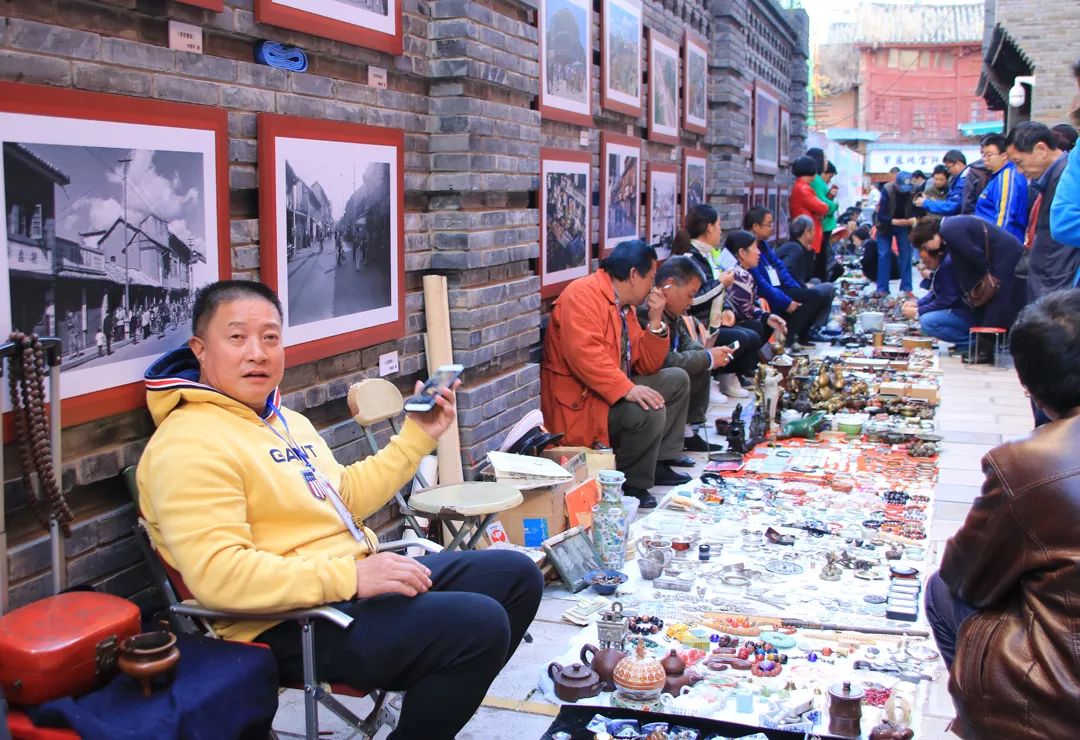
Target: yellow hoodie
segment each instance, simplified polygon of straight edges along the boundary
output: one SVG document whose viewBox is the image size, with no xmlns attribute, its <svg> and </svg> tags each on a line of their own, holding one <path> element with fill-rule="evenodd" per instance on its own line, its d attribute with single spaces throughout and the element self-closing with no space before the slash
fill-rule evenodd
<svg viewBox="0 0 1080 740">
<path fill-rule="evenodd" d="M 371 553 L 366 543 L 357 543 L 329 500 L 312 496 L 302 475 L 304 465 L 297 454 L 263 422 L 264 417 L 287 440 L 289 436 L 269 406 L 262 418 L 249 407 L 195 380 L 197 369 L 189 349 L 174 351 L 155 362 L 146 375 L 148 404 L 157 427 L 138 465 L 139 507 L 162 559 L 181 573 L 188 588 L 200 603 L 211 608 L 267 613 L 352 599 L 356 593 L 355 560 Z M 377 512 L 413 475 L 422 457 L 435 449 L 435 441 L 410 420 L 380 453 L 348 466 L 338 464 L 328 446 L 304 416 L 282 408 L 293 439 L 336 490 L 357 521 Z M 263 621 L 216 622 L 215 629 L 226 639 L 248 641 L 276 623 Z M 276 391 L 268 401 L 279 404 Z"/>
</svg>

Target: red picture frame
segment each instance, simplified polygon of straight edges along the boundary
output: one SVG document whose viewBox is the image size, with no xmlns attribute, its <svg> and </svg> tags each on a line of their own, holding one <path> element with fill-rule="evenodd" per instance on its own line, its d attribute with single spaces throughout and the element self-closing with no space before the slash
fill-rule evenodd
<svg viewBox="0 0 1080 740">
<path fill-rule="evenodd" d="M 684 148 L 683 152 L 681 180 L 682 204 L 682 214 L 685 216 L 691 206 L 690 197 L 693 187 L 691 182 L 689 169 L 691 165 L 701 165 L 704 170 L 700 203 L 708 203 L 707 185 L 708 163 L 708 154 L 705 150 Z"/>
<path fill-rule="evenodd" d="M 640 0 L 602 0 L 600 15 L 600 44 L 601 58 L 600 81 L 600 101 L 603 108 L 635 117 L 642 116 L 642 100 L 644 92 L 644 86 L 641 81 L 641 61 L 643 45 L 643 10 Z M 638 94 L 636 103 L 620 100 L 612 96 L 609 92 L 610 85 L 608 83 L 612 65 L 607 60 L 610 44 L 608 40 L 608 33 L 612 24 L 605 19 L 614 8 L 627 13 L 636 12 L 637 24 L 637 76 Z"/>
<path fill-rule="evenodd" d="M 567 0 L 568 4 L 579 5 L 584 12 L 585 28 L 585 58 L 584 81 L 587 113 L 568 109 L 576 102 L 565 98 L 560 106 L 558 96 L 549 96 L 546 91 L 547 85 L 547 57 L 550 52 L 545 24 L 547 9 L 547 0 L 540 0 L 537 16 L 540 50 L 540 88 L 538 100 L 538 109 L 543 119 L 590 127 L 594 125 L 592 113 L 592 71 L 593 67 L 592 14 L 592 3 L 588 0 Z"/>
<path fill-rule="evenodd" d="M 260 235 L 260 279 L 284 297 L 286 324 L 284 328 L 286 366 L 290 367 L 403 337 L 405 330 L 404 132 L 400 130 L 338 121 L 321 120 L 264 113 L 258 117 Z M 377 161 L 388 164 L 389 190 L 387 201 L 390 205 L 387 272 L 389 279 L 387 293 L 390 304 L 379 309 L 393 314 L 392 318 L 363 328 L 342 331 L 302 341 L 295 340 L 300 324 L 291 323 L 292 310 L 288 302 L 290 275 L 279 275 L 283 254 L 288 255 L 289 244 L 282 244 L 280 236 L 288 227 L 288 217 L 282 223 L 281 214 L 287 211 L 286 195 L 278 192 L 277 148 L 281 139 L 310 142 L 316 145 L 327 143 L 396 149 L 394 155 Z M 318 320 L 349 325 L 362 311 Z M 328 239 L 333 250 L 334 234 L 328 234 L 321 239 L 320 256 Z M 333 260 L 336 280 L 341 258 Z M 365 226 L 365 238 L 373 229 Z M 344 268 L 350 267 L 346 256 Z"/>
<path fill-rule="evenodd" d="M 683 100 L 682 125 L 685 130 L 704 135 L 707 134 L 708 104 L 707 88 L 708 84 L 708 44 L 701 36 L 685 30 L 683 42 Z M 703 93 L 705 97 L 704 104 L 704 119 L 701 124 L 691 118 L 691 75 L 690 56 L 697 53 L 704 58 L 704 66 Z"/>
<path fill-rule="evenodd" d="M 654 30 L 649 28 L 648 39 L 648 65 L 649 75 L 647 115 L 647 140 L 676 146 L 679 142 L 680 118 L 679 85 L 680 52 L 678 44 L 673 40 Z M 670 113 L 674 118 L 673 124 L 669 126 L 660 124 L 656 119 L 657 109 L 657 96 L 669 97 Z M 662 56 L 673 68 L 675 78 L 670 86 L 661 81 L 660 68 Z"/>
<path fill-rule="evenodd" d="M 388 6 L 392 3 L 392 10 L 388 11 L 388 18 L 392 19 L 393 32 L 386 32 L 300 9 L 286 6 L 274 0 L 255 0 L 254 12 L 256 22 L 305 33 L 396 55 L 403 54 L 402 8 L 400 0 L 387 0 Z"/>
<path fill-rule="evenodd" d="M 780 145 L 780 100 L 778 91 L 770 85 L 759 80 L 755 81 L 753 99 L 753 140 L 752 169 L 757 174 L 776 175 L 779 171 Z M 770 126 L 776 124 L 770 136 Z"/>
<path fill-rule="evenodd" d="M 672 227 L 671 236 L 673 245 L 674 237 L 680 227 L 678 216 L 678 191 L 679 169 L 676 165 L 668 164 L 649 163 L 647 173 L 646 196 L 646 218 L 645 239 L 651 246 L 660 243 L 656 239 L 657 235 L 653 235 L 654 221 L 654 212 L 657 205 L 654 201 L 654 185 L 661 175 L 666 175 L 674 190 L 671 200 L 672 212 Z M 661 245 L 658 254 L 663 250 L 663 259 L 670 255 L 671 244 L 665 246 Z"/>
<path fill-rule="evenodd" d="M 231 256 L 229 226 L 228 129 L 227 113 L 222 109 L 190 104 L 167 102 L 110 94 L 6 82 L 0 82 L 0 113 L 12 113 L 78 121 L 143 125 L 167 130 L 188 129 L 212 132 L 213 171 L 207 174 L 216 188 L 211 200 L 215 222 L 205 224 L 204 232 L 216 234 L 217 278 L 226 280 L 231 274 Z M 69 427 L 145 407 L 146 390 L 141 378 L 112 387 L 62 398 L 61 407 L 62 427 Z M 108 148 L 124 148 L 120 142 L 102 139 L 100 146 Z M 147 367 L 157 357 L 149 356 L 146 361 Z M 10 414 L 5 414 L 5 430 L 7 430 Z M 61 381 L 61 393 L 66 389 Z"/>
<path fill-rule="evenodd" d="M 639 238 L 641 195 L 641 169 L 642 165 L 641 152 L 642 139 L 610 132 L 601 132 L 599 196 L 600 212 L 598 218 L 598 253 L 601 258 L 606 256 L 618 242 Z M 609 217 L 610 195 L 608 181 L 609 172 L 608 162 L 609 154 L 617 153 L 629 154 L 628 149 L 637 149 L 637 161 L 634 166 L 636 171 L 634 187 L 636 192 L 633 202 L 633 235 L 616 235 L 609 238 L 607 232 Z"/>
<path fill-rule="evenodd" d="M 776 239 L 787 239 L 789 235 L 790 193 L 790 189 L 785 187 L 778 190 L 777 206 L 777 210 L 774 216 Z"/>
<path fill-rule="evenodd" d="M 211 11 L 218 12 L 222 12 L 224 9 L 224 0 L 178 0 L 178 2 Z"/>
<path fill-rule="evenodd" d="M 545 299 L 557 296 L 572 280 L 588 275 L 591 267 L 592 181 L 591 165 L 592 153 L 547 147 L 542 147 L 540 154 L 540 252 L 538 265 L 541 282 L 541 297 Z M 553 172 L 584 175 L 584 230 L 580 236 L 584 249 L 584 265 L 548 273 L 548 243 L 551 215 L 548 210 L 549 190 L 548 174 Z"/>
</svg>

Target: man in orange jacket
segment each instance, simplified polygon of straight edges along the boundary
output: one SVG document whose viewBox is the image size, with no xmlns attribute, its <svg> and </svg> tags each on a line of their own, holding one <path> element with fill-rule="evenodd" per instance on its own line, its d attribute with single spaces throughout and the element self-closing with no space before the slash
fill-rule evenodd
<svg viewBox="0 0 1080 740">
<path fill-rule="evenodd" d="M 681 368 L 662 368 L 671 342 L 663 315 L 666 300 L 654 287 L 657 257 L 655 251 L 640 240 L 620 243 L 602 263 L 599 271 L 571 283 L 555 302 L 546 331 L 541 380 L 541 403 L 545 421 L 550 430 L 565 433 L 564 444 L 615 449 L 617 468 L 627 475 L 623 493 L 639 498 L 642 508 L 656 507 L 656 500 L 648 493 L 652 485 L 679 485 L 691 479 L 671 469 L 671 462 L 680 462 L 689 398 L 689 375 Z M 648 306 L 648 326 L 642 330 L 634 312 L 643 302 Z"/>
</svg>

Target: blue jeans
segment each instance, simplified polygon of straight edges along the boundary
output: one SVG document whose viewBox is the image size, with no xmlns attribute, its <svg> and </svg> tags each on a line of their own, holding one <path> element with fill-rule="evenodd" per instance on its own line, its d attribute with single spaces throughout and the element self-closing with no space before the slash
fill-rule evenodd
<svg viewBox="0 0 1080 740">
<path fill-rule="evenodd" d="M 947 668 L 951 668 L 956 652 L 956 639 L 963 621 L 977 610 L 951 593 L 939 574 L 936 572 L 926 581 L 925 596 L 926 617 L 931 629 L 940 654 Z"/>
<path fill-rule="evenodd" d="M 900 271 L 900 292 L 910 292 L 912 288 L 912 248 L 907 229 L 897 228 L 892 235 L 877 235 L 878 256 L 877 291 L 886 294 L 890 292 L 889 281 L 890 269 L 881 269 L 882 265 L 891 265 L 891 252 L 892 242 L 895 237 L 898 248 L 898 259 Z"/>
<path fill-rule="evenodd" d="M 933 337 L 945 342 L 954 344 L 956 349 L 966 351 L 969 344 L 969 331 L 971 327 L 970 320 L 953 309 L 945 309 L 923 313 L 919 318 L 921 331 L 925 335 Z"/>
</svg>

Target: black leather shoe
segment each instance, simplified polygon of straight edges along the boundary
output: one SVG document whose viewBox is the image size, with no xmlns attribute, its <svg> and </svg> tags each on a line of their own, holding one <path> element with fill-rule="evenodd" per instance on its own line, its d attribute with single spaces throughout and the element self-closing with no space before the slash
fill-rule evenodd
<svg viewBox="0 0 1080 740">
<path fill-rule="evenodd" d="M 724 448 L 721 445 L 708 443 L 696 433 L 692 436 L 684 438 L 684 451 L 693 452 L 706 452 L 717 451 Z"/>
<path fill-rule="evenodd" d="M 660 462 L 672 467 L 692 468 L 696 465 L 695 461 L 687 455 L 681 455 L 675 458 L 666 460 Z"/>
<path fill-rule="evenodd" d="M 654 484 L 661 486 L 673 486 L 682 485 L 690 482 L 692 478 L 688 475 L 674 471 L 668 464 L 662 462 L 658 462 L 655 469 Z"/>
<path fill-rule="evenodd" d="M 625 485 L 623 487 L 623 494 L 638 499 L 639 503 L 639 509 L 651 509 L 657 507 L 657 502 L 654 496 L 650 494 L 648 490 L 640 489 Z"/>
</svg>

